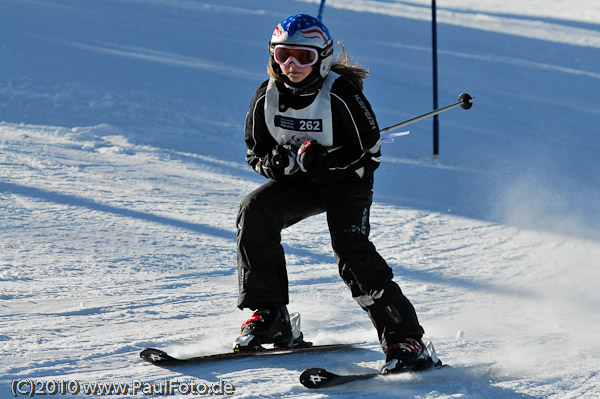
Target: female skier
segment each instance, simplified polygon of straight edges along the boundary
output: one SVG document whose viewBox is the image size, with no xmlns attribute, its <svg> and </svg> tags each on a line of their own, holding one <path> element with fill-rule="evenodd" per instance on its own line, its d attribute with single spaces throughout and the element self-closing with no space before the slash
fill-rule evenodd
<svg viewBox="0 0 600 399">
<path fill-rule="evenodd" d="M 269 44 L 270 59 L 267 69 L 270 78 L 261 84 L 254 95 L 245 122 L 246 160 L 255 171 L 270 180 L 244 198 L 241 204 L 237 220 L 237 246 L 239 285 L 238 308 L 256 310 L 251 318 L 242 325 L 242 334 L 236 341 L 236 351 L 255 350 L 262 344 L 271 343 L 278 346 L 311 345 L 302 340 L 302 334 L 294 330 L 286 306 L 289 301 L 286 265 L 280 234 L 283 229 L 311 216 L 326 212 L 333 250 L 340 276 L 350 289 L 353 297 L 368 314 L 376 329 L 386 358 L 385 373 L 426 368 L 433 363 L 421 339 L 424 332 L 418 321 L 414 308 L 393 280 L 393 272 L 369 240 L 369 213 L 372 202 L 373 175 L 380 162 L 380 134 L 373 110 L 361 91 L 368 71 L 349 62 L 343 45 L 341 59 L 333 61 L 333 42 L 328 30 L 320 21 L 306 14 L 297 14 L 285 19 L 276 26 Z"/>
</svg>

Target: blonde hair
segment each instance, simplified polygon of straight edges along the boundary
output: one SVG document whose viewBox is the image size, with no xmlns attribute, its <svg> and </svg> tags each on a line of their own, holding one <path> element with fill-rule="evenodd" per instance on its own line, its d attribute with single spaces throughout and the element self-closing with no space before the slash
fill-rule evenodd
<svg viewBox="0 0 600 399">
<path fill-rule="evenodd" d="M 370 72 L 365 68 L 357 63 L 352 62 L 352 58 L 347 53 L 344 46 L 341 41 L 337 42 L 341 49 L 341 53 L 337 54 L 336 58 L 332 63 L 331 70 L 347 78 L 358 88 L 362 91 L 364 87 L 364 79 L 369 76 Z M 277 64 L 272 57 L 267 66 L 267 72 L 269 76 L 276 80 L 282 80 L 281 77 L 277 73 L 275 68 Z"/>
<path fill-rule="evenodd" d="M 331 70 L 347 78 L 357 87 L 362 91 L 364 87 L 364 81 L 370 74 L 369 70 L 365 68 L 361 65 L 352 61 L 352 58 L 347 53 L 341 41 L 336 42 L 340 47 L 342 51 L 337 55 L 336 60 L 332 62 Z"/>
</svg>

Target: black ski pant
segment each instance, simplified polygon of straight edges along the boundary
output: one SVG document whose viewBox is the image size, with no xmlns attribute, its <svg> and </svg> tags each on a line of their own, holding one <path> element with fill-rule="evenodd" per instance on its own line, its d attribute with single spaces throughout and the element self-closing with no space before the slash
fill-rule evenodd
<svg viewBox="0 0 600 399">
<path fill-rule="evenodd" d="M 339 268 L 339 274 L 350 289 L 353 297 L 369 315 L 377 330 L 384 351 L 391 345 L 406 337 L 420 338 L 424 334 L 413 306 L 393 280 L 393 272 L 369 240 L 369 214 L 372 201 L 371 185 L 357 182 L 321 185 L 302 179 L 297 179 L 290 182 L 278 182 L 270 180 L 245 197 L 241 204 L 237 220 L 237 249 L 239 290 L 238 307 L 255 309 L 274 304 L 289 304 L 288 281 L 284 251 L 281 245 L 281 230 L 311 216 L 326 212 L 334 255 Z"/>
</svg>

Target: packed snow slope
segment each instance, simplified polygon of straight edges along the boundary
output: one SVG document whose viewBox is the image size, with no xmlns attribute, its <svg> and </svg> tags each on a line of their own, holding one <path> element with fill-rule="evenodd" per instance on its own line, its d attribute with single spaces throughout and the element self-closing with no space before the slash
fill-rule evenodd
<svg viewBox="0 0 600 399">
<path fill-rule="evenodd" d="M 304 221 L 283 232 L 291 290 L 290 310 L 302 313 L 304 336 L 317 343 L 366 341 L 360 349 L 342 353 L 281 356 L 162 369 L 143 363 L 137 353 L 146 346 L 156 346 L 181 356 L 227 351 L 249 312 L 236 310 L 235 215 L 241 198 L 264 181 L 244 163 L 243 121 L 253 92 L 266 77 L 267 42 L 276 23 L 295 12 L 317 13 L 320 1 L 170 0 L 0 0 L 0 397 L 11 397 L 16 379 L 152 384 L 167 380 L 213 384 L 221 380 L 235 386 L 235 397 L 440 398 L 600 398 L 600 326 L 598 320 L 600 285 L 600 7 L 596 0 L 564 1 L 438 1 L 438 29 L 440 106 L 454 103 L 462 91 L 478 98 L 470 111 L 455 109 L 440 115 L 441 137 L 440 158 L 432 159 L 431 119 L 409 126 L 411 134 L 383 147 L 383 162 L 377 173 L 372 218 L 372 240 L 391 266 L 404 292 L 414 303 L 427 336 L 451 368 L 419 375 L 400 375 L 313 393 L 297 382 L 303 368 L 318 366 L 342 373 L 379 370 L 383 360 L 372 325 L 337 275 L 324 216 Z M 383 128 L 432 109 L 430 1 L 329 0 L 322 19 L 357 61 L 370 69 L 365 91 Z"/>
</svg>

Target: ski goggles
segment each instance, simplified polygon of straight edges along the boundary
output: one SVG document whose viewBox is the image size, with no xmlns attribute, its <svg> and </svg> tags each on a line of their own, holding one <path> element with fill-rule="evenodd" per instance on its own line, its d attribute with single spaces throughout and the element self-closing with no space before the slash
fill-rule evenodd
<svg viewBox="0 0 600 399">
<path fill-rule="evenodd" d="M 310 47 L 281 45 L 275 45 L 272 49 L 272 54 L 275 60 L 278 64 L 286 66 L 293 62 L 300 67 L 306 67 L 314 65 L 318 60 L 318 53 L 316 49 Z"/>
</svg>

